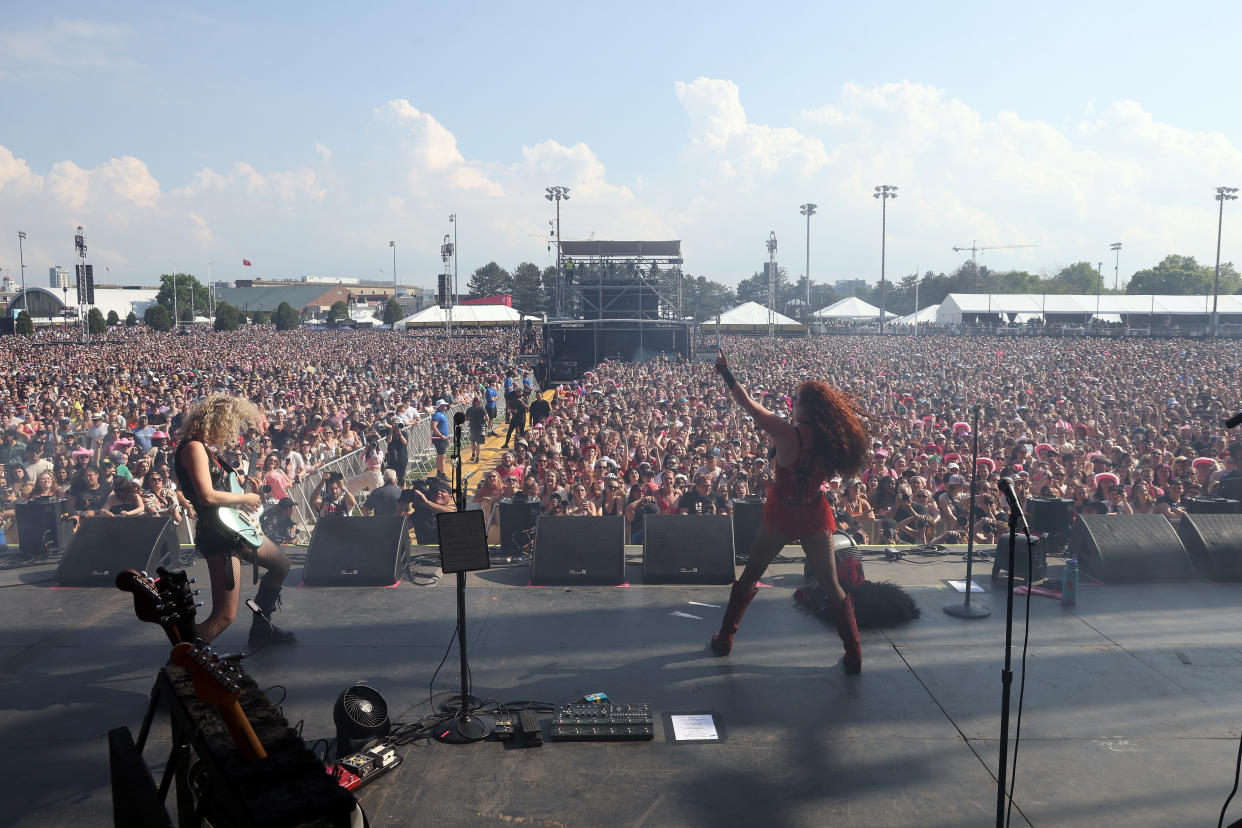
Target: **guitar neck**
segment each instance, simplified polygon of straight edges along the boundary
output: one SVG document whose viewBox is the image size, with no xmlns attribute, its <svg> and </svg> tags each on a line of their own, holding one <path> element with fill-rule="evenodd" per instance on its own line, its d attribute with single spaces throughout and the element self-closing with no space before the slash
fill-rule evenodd
<svg viewBox="0 0 1242 828">
<path fill-rule="evenodd" d="M 245 715 L 237 699 L 233 698 L 230 702 L 216 704 L 217 710 L 243 758 L 247 760 L 262 759 L 268 757 L 265 750 Z"/>
</svg>

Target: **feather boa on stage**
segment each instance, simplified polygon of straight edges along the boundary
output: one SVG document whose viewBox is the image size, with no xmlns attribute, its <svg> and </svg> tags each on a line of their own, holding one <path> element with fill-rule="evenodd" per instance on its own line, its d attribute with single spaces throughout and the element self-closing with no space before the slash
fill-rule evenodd
<svg viewBox="0 0 1242 828">
<path fill-rule="evenodd" d="M 861 560 L 838 551 L 838 577 L 844 591 L 853 598 L 855 615 L 859 628 L 872 629 L 893 626 L 916 619 L 921 613 L 913 598 L 901 587 L 890 582 L 873 582 L 865 580 Z M 818 584 L 796 589 L 794 600 L 831 626 L 833 622 L 828 612 L 826 595 Z"/>
</svg>

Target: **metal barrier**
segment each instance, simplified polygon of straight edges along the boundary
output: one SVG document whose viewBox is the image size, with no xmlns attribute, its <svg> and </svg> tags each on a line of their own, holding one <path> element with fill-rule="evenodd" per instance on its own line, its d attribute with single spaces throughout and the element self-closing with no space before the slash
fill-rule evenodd
<svg viewBox="0 0 1242 828">
<path fill-rule="evenodd" d="M 314 474 L 305 476 L 290 487 L 290 497 L 294 500 L 296 521 L 304 527 L 313 527 L 317 519 L 311 506 L 311 497 L 325 475 L 332 472 L 339 472 L 347 482 L 355 479 L 365 472 L 365 446 L 325 463 Z M 431 439 L 430 415 L 420 415 L 419 420 L 406 427 L 403 432 L 407 441 L 408 463 L 406 473 L 406 478 L 423 476 L 434 468 L 435 451 Z M 447 411 L 450 423 L 450 440 L 453 415 L 458 412 L 464 412 L 466 406 L 457 403 Z M 498 414 L 495 422 L 503 421 L 504 403 L 498 399 Z M 469 442 L 468 429 L 464 429 L 463 447 Z M 359 492 L 356 496 L 360 504 L 365 498 Z"/>
</svg>

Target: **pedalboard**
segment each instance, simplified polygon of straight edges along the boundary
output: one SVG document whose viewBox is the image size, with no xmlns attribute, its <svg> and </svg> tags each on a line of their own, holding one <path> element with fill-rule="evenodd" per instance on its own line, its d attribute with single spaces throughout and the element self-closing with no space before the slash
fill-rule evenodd
<svg viewBox="0 0 1242 828">
<path fill-rule="evenodd" d="M 393 746 L 382 743 L 369 749 L 349 755 L 326 767 L 326 771 L 335 778 L 340 785 L 347 790 L 354 790 L 400 765 L 403 761 L 397 754 Z"/>
<path fill-rule="evenodd" d="M 637 741 L 654 739 L 654 724 L 650 704 L 611 704 L 587 703 L 564 705 L 559 707 L 552 721 L 551 738 L 563 741 Z"/>
</svg>

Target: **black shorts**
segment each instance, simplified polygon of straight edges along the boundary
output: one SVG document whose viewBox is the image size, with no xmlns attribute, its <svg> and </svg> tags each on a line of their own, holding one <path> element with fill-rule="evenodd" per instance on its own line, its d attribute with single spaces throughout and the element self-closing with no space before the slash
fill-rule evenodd
<svg viewBox="0 0 1242 828">
<path fill-rule="evenodd" d="M 471 441 L 474 443 L 482 443 L 484 440 L 484 433 L 482 428 L 476 429 L 472 427 L 469 432 Z"/>
<path fill-rule="evenodd" d="M 433 446 L 437 455 L 445 455 L 447 452 L 449 440 L 445 438 L 443 439 L 437 439 L 433 438 L 432 440 Z"/>
</svg>

